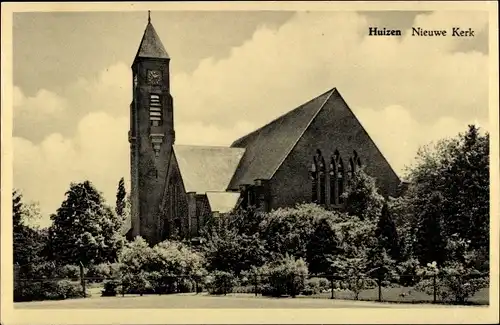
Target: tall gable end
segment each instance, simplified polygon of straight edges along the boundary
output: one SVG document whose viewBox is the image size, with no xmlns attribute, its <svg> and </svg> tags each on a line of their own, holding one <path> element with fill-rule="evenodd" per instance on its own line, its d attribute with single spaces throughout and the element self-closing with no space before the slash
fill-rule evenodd
<svg viewBox="0 0 500 325">
<path fill-rule="evenodd" d="M 305 130 L 328 99 L 335 89 L 332 89 L 304 104 L 255 131 L 235 141 L 230 147 L 239 147 L 247 149 L 229 185 L 229 190 L 237 190 L 241 184 L 253 184 L 254 180 L 259 179 L 270 179 L 276 170 L 292 149 Z"/>
<path fill-rule="evenodd" d="M 295 202 L 311 202 L 313 198 L 313 180 L 311 180 L 311 167 L 316 155 L 320 152 L 326 163 L 325 167 L 330 168 L 330 163 L 337 154 L 343 162 L 346 176 L 349 172 L 349 164 L 351 160 L 361 164 L 369 175 L 375 178 L 381 193 L 386 196 L 397 196 L 400 180 L 392 168 L 346 103 L 340 94 L 336 91 L 323 106 L 284 161 L 279 167 L 270 182 L 273 193 L 286 193 L 286 196 L 273 197 L 273 208 L 290 205 Z M 310 189 L 304 192 L 304 188 Z"/>
</svg>

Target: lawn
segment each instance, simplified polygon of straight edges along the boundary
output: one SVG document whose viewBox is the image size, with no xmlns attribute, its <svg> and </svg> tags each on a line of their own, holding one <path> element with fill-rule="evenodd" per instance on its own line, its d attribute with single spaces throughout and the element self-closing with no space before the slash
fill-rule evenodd
<svg viewBox="0 0 500 325">
<path fill-rule="evenodd" d="M 434 296 L 415 290 L 411 287 L 384 287 L 382 290 L 382 301 L 388 302 L 407 303 L 432 303 Z M 479 290 L 473 297 L 472 297 L 467 300 L 472 304 L 489 305 L 489 288 Z M 378 288 L 373 288 L 360 292 L 359 300 L 364 301 L 378 301 Z M 350 300 L 355 299 L 355 294 L 349 291 L 336 291 L 333 298 L 337 299 Z M 314 298 L 324 298 L 326 299 L 331 297 L 331 292 L 311 296 Z"/>
<path fill-rule="evenodd" d="M 241 293 L 229 294 L 225 296 L 211 296 L 206 293 L 200 294 L 189 293 L 185 294 L 155 295 L 129 295 L 113 297 L 101 297 L 102 286 L 93 285 L 87 288 L 91 295 L 89 298 L 73 299 L 54 301 L 43 301 L 15 303 L 15 308 L 44 309 L 58 309 L 129 308 L 387 308 L 394 307 L 398 308 L 421 307 L 423 302 L 426 307 L 454 307 L 449 305 L 437 304 L 431 304 L 433 297 L 406 287 L 400 288 L 383 288 L 382 293 L 384 302 L 375 302 L 378 298 L 378 288 L 366 290 L 360 293 L 360 301 L 355 301 L 353 293 L 349 292 L 335 292 L 335 299 L 329 299 L 332 293 L 324 293 L 313 296 L 297 296 L 297 298 L 273 298 Z M 477 304 L 488 305 L 488 289 L 480 291 L 470 300 Z M 402 296 L 402 292 L 407 294 Z"/>
<path fill-rule="evenodd" d="M 197 294 L 188 294 L 156 295 L 139 296 L 135 295 L 129 295 L 113 297 L 103 297 L 95 296 L 88 298 L 72 299 L 57 301 L 43 301 L 14 303 L 15 309 L 144 309 L 151 308 L 155 309 L 162 308 L 174 309 L 195 308 L 222 308 L 229 309 L 234 308 L 267 309 L 307 308 L 311 309 L 328 308 L 397 308 L 422 307 L 422 305 L 414 304 L 400 304 L 345 300 L 317 299 L 305 297 L 296 299 L 290 298 L 268 298 L 259 296 L 257 297 L 247 294 L 232 294 L 225 296 L 210 296 L 206 294 Z M 437 305 L 430 304 L 425 307 L 448 308 L 453 308 L 453 306 Z"/>
</svg>

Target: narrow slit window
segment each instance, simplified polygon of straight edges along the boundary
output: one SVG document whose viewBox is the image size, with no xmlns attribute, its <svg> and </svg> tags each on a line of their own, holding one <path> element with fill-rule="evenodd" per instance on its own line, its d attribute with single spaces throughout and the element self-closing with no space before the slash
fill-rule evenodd
<svg viewBox="0 0 500 325">
<path fill-rule="evenodd" d="M 362 167 L 361 160 L 356 150 L 353 151 L 354 157 L 353 161 L 354 163 L 354 171 L 357 171 Z"/>
<path fill-rule="evenodd" d="M 338 201 L 341 205 L 343 202 L 342 195 L 344 192 L 344 183 L 345 185 L 344 176 L 344 167 L 343 162 L 340 156 L 338 156 L 337 165 L 337 178 L 338 190 L 336 194 L 338 195 Z"/>
<path fill-rule="evenodd" d="M 355 166 L 354 162 L 352 158 L 350 158 L 349 161 L 348 178 L 349 183 L 353 181 L 352 180 L 354 176 L 355 170 Z"/>
<path fill-rule="evenodd" d="M 157 94 L 150 94 L 149 105 L 149 113 L 150 121 L 152 126 L 161 126 L 162 124 L 162 111 L 161 96 Z"/>
<path fill-rule="evenodd" d="M 317 203 L 318 195 L 317 197 L 318 187 L 318 170 L 315 156 L 313 159 L 313 163 L 311 165 L 310 171 L 312 183 L 312 192 L 311 194 L 313 203 Z"/>
<path fill-rule="evenodd" d="M 338 203 L 336 203 L 337 193 L 337 168 L 336 161 L 334 157 L 332 157 L 331 160 L 329 168 L 330 186 L 330 204 L 334 205 Z"/>
<path fill-rule="evenodd" d="M 326 202 L 326 168 L 324 159 L 320 155 L 319 164 L 319 178 L 318 176 L 319 182 L 319 204 L 325 204 Z"/>
</svg>

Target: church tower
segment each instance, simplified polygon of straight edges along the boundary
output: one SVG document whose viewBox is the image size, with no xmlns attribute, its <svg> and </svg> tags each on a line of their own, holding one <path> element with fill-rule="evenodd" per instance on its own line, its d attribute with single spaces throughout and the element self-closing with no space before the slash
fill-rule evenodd
<svg viewBox="0 0 500 325">
<path fill-rule="evenodd" d="M 171 153 L 175 138 L 173 122 L 173 102 L 170 92 L 170 78 L 169 67 L 170 59 L 153 26 L 148 11 L 148 22 L 132 65 L 133 79 L 133 98 L 130 107 L 130 124 L 129 139 L 131 154 L 131 220 L 132 226 L 129 236 L 133 237 L 141 236 L 152 244 L 161 241 L 160 234 L 160 206 L 166 181 L 166 176 Z"/>
</svg>

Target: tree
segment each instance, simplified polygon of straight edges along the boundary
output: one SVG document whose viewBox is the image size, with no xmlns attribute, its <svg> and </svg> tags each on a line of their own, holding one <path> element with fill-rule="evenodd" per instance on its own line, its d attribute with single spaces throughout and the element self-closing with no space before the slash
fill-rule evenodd
<svg viewBox="0 0 500 325">
<path fill-rule="evenodd" d="M 445 204 L 449 212 L 446 223 L 449 236 L 458 233 L 460 237 L 471 241 L 472 248 L 476 249 L 489 247 L 489 134 L 482 136 L 477 127 L 470 125 L 467 132 L 459 135 L 458 144 L 450 148 L 453 159 L 445 164 L 444 176 L 448 179 Z"/>
<path fill-rule="evenodd" d="M 387 205 L 391 218 L 394 222 L 399 241 L 398 243 L 399 251 L 399 261 L 408 261 L 413 260 L 414 256 L 413 248 L 416 238 L 415 234 L 416 230 L 416 223 L 412 209 L 411 203 L 407 194 L 396 198 L 389 198 Z M 410 262 L 411 265 L 414 262 Z"/>
<path fill-rule="evenodd" d="M 442 222 L 441 223 L 442 212 L 441 207 L 442 197 L 439 192 L 435 192 L 430 199 L 427 207 L 424 207 L 420 214 L 417 230 L 415 253 L 421 264 L 425 264 L 433 262 L 437 262 L 440 267 L 446 258 L 445 246 L 446 244 L 443 237 Z"/>
<path fill-rule="evenodd" d="M 408 169 L 407 179 L 411 182 L 407 194 L 408 207 L 413 215 L 411 219 L 414 227 L 429 223 L 440 224 L 443 242 L 445 242 L 456 233 L 462 239 L 471 240 L 471 246 L 485 256 L 489 255 L 489 133 L 483 135 L 477 127 L 470 125 L 467 131 L 453 138 L 440 141 L 436 144 L 422 147 L 417 154 L 416 163 Z M 440 221 L 431 219 L 428 210 L 429 206 L 439 210 L 441 215 Z M 435 192 L 439 192 L 441 199 L 438 207 L 430 202 Z M 418 246 L 422 248 L 422 241 L 417 239 Z"/>
<path fill-rule="evenodd" d="M 204 262 L 202 255 L 194 251 L 182 243 L 170 241 L 164 241 L 152 247 L 141 237 L 137 237 L 132 241 L 127 243 L 118 255 L 119 267 L 119 275 L 123 282 L 125 291 L 143 293 L 150 291 L 171 293 L 176 291 L 185 280 L 198 280 L 206 273 L 202 266 Z"/>
<path fill-rule="evenodd" d="M 123 220 L 125 217 L 125 211 L 127 202 L 126 201 L 126 193 L 124 181 L 124 180 L 123 176 L 119 181 L 117 190 L 115 211 L 118 216 Z"/>
<path fill-rule="evenodd" d="M 382 282 L 387 282 L 396 279 L 396 273 L 395 260 L 391 258 L 387 251 L 383 245 L 383 241 L 378 240 L 366 253 L 366 262 L 365 271 L 367 276 L 378 281 L 382 284 Z"/>
<path fill-rule="evenodd" d="M 138 236 L 132 241 L 125 244 L 123 248 L 118 254 L 119 275 L 123 286 L 122 290 L 125 292 L 143 293 L 152 287 L 150 269 L 148 264 L 154 259 L 155 252 L 142 237 Z"/>
<path fill-rule="evenodd" d="M 204 247 L 204 253 L 207 263 L 207 268 L 212 271 L 215 270 L 224 271 L 239 274 L 243 271 L 250 270 L 253 266 L 258 267 L 264 264 L 268 254 L 265 248 L 263 240 L 260 239 L 258 234 L 249 235 L 245 234 L 239 234 L 233 229 L 218 233 L 213 233 Z"/>
<path fill-rule="evenodd" d="M 292 208 L 281 208 L 266 214 L 261 224 L 261 238 L 265 240 L 266 248 L 270 253 L 273 259 L 283 258 L 287 254 L 292 257 L 299 258 L 306 258 L 307 246 L 310 237 L 314 230 L 316 220 L 332 213 L 315 204 L 305 204 Z"/>
<path fill-rule="evenodd" d="M 114 260 L 122 242 L 122 237 L 120 233 L 121 222 L 111 208 L 105 204 L 103 197 L 88 180 L 81 183 L 71 183 L 70 188 L 66 193 L 66 197 L 56 214 L 51 216 L 53 223 L 51 227 L 53 249 L 55 257 L 60 263 L 69 264 L 77 264 L 81 262 L 86 266 Z"/>
<path fill-rule="evenodd" d="M 39 217 L 38 207 L 35 204 L 23 202 L 22 194 L 18 191 L 14 189 L 13 194 L 13 262 L 20 267 L 19 271 L 25 276 L 30 276 L 32 271 L 36 268 L 36 264 L 43 262 L 46 258 L 45 250 L 46 248 L 47 236 L 46 232 L 42 230 L 29 225 L 29 222 Z"/>
<path fill-rule="evenodd" d="M 245 209 L 238 209 L 234 211 L 228 215 L 228 226 L 230 229 L 234 229 L 240 234 L 253 235 L 259 233 L 260 229 L 260 225 L 264 217 L 264 213 L 261 212 L 253 208 L 249 208 Z"/>
<path fill-rule="evenodd" d="M 379 241 L 381 246 L 385 249 L 392 259 L 396 260 L 400 260 L 400 251 L 398 235 L 396 227 L 391 215 L 389 208 L 387 203 L 384 203 L 381 214 L 378 221 L 376 230 L 375 235 Z"/>
<path fill-rule="evenodd" d="M 369 220 L 362 221 L 355 217 L 350 217 L 350 220 L 343 220 L 334 224 L 333 226 L 339 240 L 342 255 L 346 258 L 356 258 L 366 253 L 369 248 L 376 244 L 376 239 L 374 233 L 376 225 L 373 221 L 367 221 Z"/>
<path fill-rule="evenodd" d="M 367 262 L 367 257 L 366 252 L 362 251 L 353 257 L 347 257 L 344 255 L 338 255 L 333 257 L 330 261 L 332 270 L 334 270 L 335 278 L 341 282 L 343 288 L 347 288 L 353 292 L 357 301 L 358 301 L 360 292 L 364 290 L 373 280 L 366 274 Z"/>
<path fill-rule="evenodd" d="M 323 218 L 318 221 L 307 245 L 307 260 L 309 267 L 309 271 L 313 274 L 326 274 L 330 271 L 331 265 L 329 258 L 338 254 L 341 253 L 339 246 L 339 242 L 331 221 L 327 218 Z"/>
<path fill-rule="evenodd" d="M 351 179 L 346 191 L 342 194 L 345 201 L 346 212 L 350 215 L 356 216 L 363 220 L 368 219 L 375 220 L 380 213 L 384 199 L 378 192 L 374 178 L 366 174 L 363 169 L 359 169 L 353 174 L 353 178 Z"/>
</svg>

